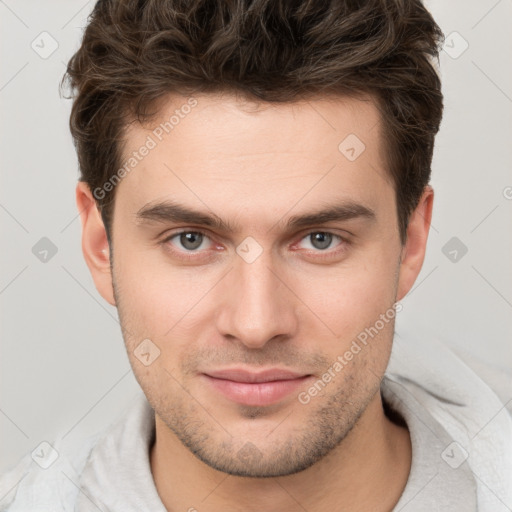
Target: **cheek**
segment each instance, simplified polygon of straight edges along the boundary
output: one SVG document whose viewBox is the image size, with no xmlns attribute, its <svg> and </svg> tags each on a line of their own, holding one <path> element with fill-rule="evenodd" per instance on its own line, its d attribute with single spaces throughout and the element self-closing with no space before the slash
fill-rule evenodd
<svg viewBox="0 0 512 512">
<path fill-rule="evenodd" d="M 303 297 L 304 301 L 317 318 L 321 320 L 338 339 L 345 341 L 351 340 L 367 327 L 372 325 L 394 305 L 396 294 L 396 265 L 392 256 L 386 257 L 376 251 L 376 256 L 366 255 L 358 260 L 354 258 L 349 264 L 317 271 L 315 275 L 307 279 L 302 278 L 298 275 L 294 278 L 295 287 L 298 296 Z"/>
<path fill-rule="evenodd" d="M 192 290 L 183 283 L 178 274 L 145 264 L 144 258 L 133 256 L 123 258 L 117 263 L 114 258 L 114 270 L 117 306 L 127 354 L 135 376 L 140 385 L 150 399 L 157 400 L 161 390 L 170 388 L 176 391 L 174 378 L 178 378 L 177 366 L 190 344 L 183 328 L 187 321 L 187 311 L 191 309 L 190 302 L 199 300 L 200 290 Z"/>
<path fill-rule="evenodd" d="M 150 338 L 164 351 L 170 340 L 173 339 L 173 354 L 180 351 L 179 343 L 186 345 L 185 333 L 192 328 L 192 323 L 197 322 L 198 315 L 204 315 L 203 309 L 210 299 L 208 295 L 218 277 L 214 272 L 205 272 L 196 268 L 175 268 L 162 257 L 156 259 L 153 253 L 159 249 L 136 253 L 119 249 L 114 259 L 113 270 L 117 304 L 123 327 L 125 327 L 125 341 L 131 350 L 141 339 Z M 125 242 L 126 250 L 130 245 Z"/>
</svg>

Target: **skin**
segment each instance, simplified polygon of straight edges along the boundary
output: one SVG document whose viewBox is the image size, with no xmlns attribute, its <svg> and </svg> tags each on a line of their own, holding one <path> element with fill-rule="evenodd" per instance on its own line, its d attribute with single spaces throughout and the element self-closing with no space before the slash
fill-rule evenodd
<svg viewBox="0 0 512 512">
<path fill-rule="evenodd" d="M 384 412 L 379 386 L 390 356 L 394 327 L 392 320 L 305 405 L 298 400 L 298 393 L 309 389 L 365 329 L 371 326 L 410 290 L 423 264 L 432 210 L 433 190 L 427 187 L 411 217 L 406 245 L 400 243 L 394 188 L 387 174 L 379 113 L 371 98 L 324 98 L 285 104 L 250 104 L 228 94 L 195 96 L 199 103 L 116 187 L 111 248 L 93 196 L 84 182 L 77 186 L 77 202 L 83 229 L 83 252 L 100 295 L 118 308 L 126 349 L 135 375 L 155 411 L 156 441 L 150 452 L 151 469 L 159 495 L 168 511 L 259 511 L 334 510 L 389 511 L 396 504 L 406 484 L 411 464 L 411 444 L 408 429 L 390 420 Z M 313 376 L 276 404 L 264 406 L 237 405 L 205 382 L 201 372 L 235 366 L 253 370 L 278 366 Z M 217 215 L 238 228 L 227 231 L 193 223 L 140 219 L 136 213 L 158 202 L 171 199 L 196 210 Z M 296 230 L 287 230 L 285 224 L 291 216 L 307 214 L 339 201 L 351 201 L 373 210 L 374 218 L 361 217 L 315 224 Z M 141 146 L 160 121 L 167 118 L 188 99 L 173 95 L 160 104 L 161 117 L 147 126 L 133 123 L 126 132 L 125 157 Z M 353 163 L 337 149 L 348 134 L 356 134 L 367 148 Z M 235 251 L 248 235 L 257 241 L 263 252 L 250 264 Z M 150 339 L 161 352 L 147 367 L 134 354 L 143 339 Z M 201 246 L 191 250 L 172 235 L 186 230 L 205 233 Z M 310 235 L 318 232 L 335 234 L 329 247 L 319 247 Z"/>
</svg>

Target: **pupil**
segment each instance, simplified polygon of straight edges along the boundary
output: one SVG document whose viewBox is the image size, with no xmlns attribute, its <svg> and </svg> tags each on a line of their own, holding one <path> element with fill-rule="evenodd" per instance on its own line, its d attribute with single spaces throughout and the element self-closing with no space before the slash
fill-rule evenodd
<svg viewBox="0 0 512 512">
<path fill-rule="evenodd" d="M 319 249 L 323 249 L 328 248 L 332 240 L 332 235 L 328 233 L 320 232 L 319 232 L 312 235 L 313 236 L 312 241 L 313 246 L 314 246 Z"/>
<path fill-rule="evenodd" d="M 190 232 L 180 235 L 180 241 L 184 247 L 190 250 L 196 249 L 201 245 L 202 241 L 202 234 L 195 232 Z"/>
</svg>

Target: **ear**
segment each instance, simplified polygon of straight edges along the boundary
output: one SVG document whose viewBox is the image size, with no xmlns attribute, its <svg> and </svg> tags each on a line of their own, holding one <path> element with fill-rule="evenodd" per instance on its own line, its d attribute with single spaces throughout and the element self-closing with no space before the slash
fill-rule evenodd
<svg viewBox="0 0 512 512">
<path fill-rule="evenodd" d="M 411 215 L 407 230 L 407 240 L 402 250 L 402 254 L 398 280 L 397 301 L 400 301 L 411 289 L 419 274 L 423 264 L 431 221 L 434 195 L 434 192 L 431 186 L 426 186 L 422 195 L 416 208 Z"/>
<path fill-rule="evenodd" d="M 111 305 L 115 306 L 109 255 L 110 250 L 104 224 L 97 206 L 96 201 L 93 196 L 88 185 L 84 182 L 80 181 L 77 186 L 76 191 L 76 201 L 81 220 L 82 230 L 82 251 L 87 265 L 100 295 Z"/>
</svg>

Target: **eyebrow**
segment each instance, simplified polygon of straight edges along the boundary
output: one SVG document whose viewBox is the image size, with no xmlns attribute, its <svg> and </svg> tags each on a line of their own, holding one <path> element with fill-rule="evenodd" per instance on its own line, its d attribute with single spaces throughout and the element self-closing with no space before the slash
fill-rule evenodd
<svg viewBox="0 0 512 512">
<path fill-rule="evenodd" d="M 168 201 L 149 203 L 140 209 L 136 214 L 136 220 L 140 225 L 149 222 L 167 222 L 196 224 L 226 232 L 235 232 L 240 231 L 239 226 L 222 219 L 211 211 L 207 213 L 192 209 L 176 201 Z M 345 201 L 338 204 L 327 204 L 321 209 L 304 214 L 291 216 L 284 224 L 287 229 L 299 229 L 314 225 L 337 221 L 343 221 L 360 218 L 372 221 L 376 219 L 375 211 L 367 206 L 351 201 Z M 282 220 L 273 225 L 283 224 Z"/>
</svg>

